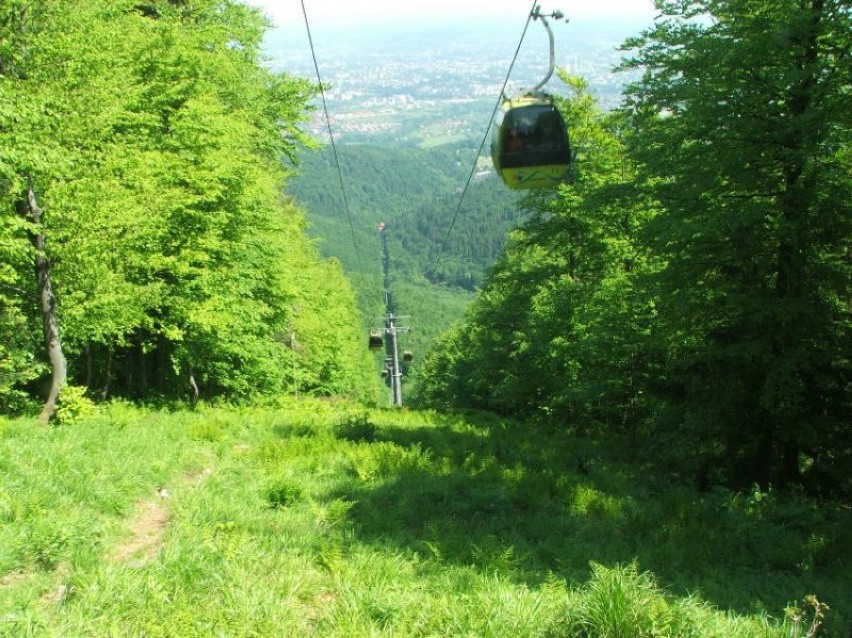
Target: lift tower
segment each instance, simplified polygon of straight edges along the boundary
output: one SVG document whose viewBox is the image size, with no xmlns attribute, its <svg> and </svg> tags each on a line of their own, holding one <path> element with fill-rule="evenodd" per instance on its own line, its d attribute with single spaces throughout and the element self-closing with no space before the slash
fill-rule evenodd
<svg viewBox="0 0 852 638">
<path fill-rule="evenodd" d="M 403 371 L 399 351 L 398 335 L 403 332 L 407 332 L 411 329 L 406 326 L 397 326 L 396 321 L 397 317 L 389 310 L 386 316 L 386 324 L 385 331 L 388 338 L 386 366 L 391 388 L 393 405 L 399 407 L 403 405 L 402 384 Z"/>
<path fill-rule="evenodd" d="M 399 407 L 403 406 L 402 382 L 403 374 L 403 365 L 413 359 L 412 352 L 404 351 L 400 357 L 399 335 L 410 331 L 410 327 L 397 325 L 398 320 L 405 318 L 395 315 L 395 308 L 390 290 L 389 265 L 389 253 L 386 237 L 384 233 L 385 223 L 379 223 L 378 230 L 381 236 L 382 251 L 383 278 L 386 312 L 384 319 L 384 329 L 380 332 L 370 332 L 370 347 L 376 349 L 384 347 L 386 355 L 384 363 L 383 376 L 387 377 L 391 392 L 392 405 Z"/>
</svg>

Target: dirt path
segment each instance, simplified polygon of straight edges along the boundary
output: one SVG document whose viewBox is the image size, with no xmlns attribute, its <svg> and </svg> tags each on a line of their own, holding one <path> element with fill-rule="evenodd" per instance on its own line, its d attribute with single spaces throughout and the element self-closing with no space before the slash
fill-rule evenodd
<svg viewBox="0 0 852 638">
<path fill-rule="evenodd" d="M 163 544 L 163 540 L 170 517 L 167 506 L 167 502 L 171 495 L 170 489 L 160 486 L 152 498 L 137 503 L 137 511 L 129 525 L 131 535 L 129 539 L 117 547 L 111 555 L 112 560 L 139 566 L 143 565 L 155 559 Z M 212 469 L 206 468 L 185 474 L 183 484 L 196 484 L 204 480 L 213 473 Z"/>
</svg>

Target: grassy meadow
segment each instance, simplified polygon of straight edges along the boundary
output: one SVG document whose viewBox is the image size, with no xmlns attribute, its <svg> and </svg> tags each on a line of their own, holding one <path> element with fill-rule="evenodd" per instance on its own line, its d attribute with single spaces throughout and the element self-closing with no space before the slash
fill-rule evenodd
<svg viewBox="0 0 852 638">
<path fill-rule="evenodd" d="M 145 410 L 116 402 L 68 425 L 46 428 L 31 420 L 0 421 L 0 636 L 102 637 L 282 636 L 375 637 L 452 636 L 573 638 L 849 636 L 852 631 L 852 511 L 840 504 L 818 504 L 805 496 L 762 492 L 699 491 L 671 480 L 624 443 L 607 444 L 485 415 L 443 415 L 403 410 L 369 410 L 343 402 L 304 400 L 267 408 L 205 408 L 195 412 Z"/>
</svg>

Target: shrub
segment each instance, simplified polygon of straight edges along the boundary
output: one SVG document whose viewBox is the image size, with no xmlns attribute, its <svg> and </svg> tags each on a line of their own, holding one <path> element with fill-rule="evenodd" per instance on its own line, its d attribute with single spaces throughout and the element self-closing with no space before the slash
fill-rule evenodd
<svg viewBox="0 0 852 638">
<path fill-rule="evenodd" d="M 691 629 L 687 618 L 665 593 L 659 589 L 649 573 L 639 573 L 635 564 L 610 568 L 592 562 L 592 578 L 582 591 L 578 606 L 574 611 L 576 615 L 569 623 L 569 635 L 585 638 L 651 638 L 700 636 L 696 629 Z"/>
<path fill-rule="evenodd" d="M 275 509 L 285 508 L 303 499 L 303 490 L 301 486 L 294 483 L 286 482 L 282 482 L 269 487 L 266 491 L 266 500 L 270 508 Z"/>
<path fill-rule="evenodd" d="M 86 389 L 80 386 L 66 385 L 62 390 L 60 394 L 56 412 L 54 416 L 56 423 L 60 425 L 70 425 L 94 414 L 96 407 L 94 402 L 86 396 Z"/>
</svg>

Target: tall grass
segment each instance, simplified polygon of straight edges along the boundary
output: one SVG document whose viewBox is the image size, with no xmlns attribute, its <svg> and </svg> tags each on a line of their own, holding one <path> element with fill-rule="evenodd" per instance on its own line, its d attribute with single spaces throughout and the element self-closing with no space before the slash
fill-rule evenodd
<svg viewBox="0 0 852 638">
<path fill-rule="evenodd" d="M 212 409 L 168 414 L 113 404 L 74 424 L 47 429 L 30 420 L 0 421 L 0 636 L 466 636 L 576 638 L 699 636 L 787 637 L 808 632 L 804 596 L 813 594 L 830 606 L 822 634 L 847 637 L 851 627 L 850 510 L 774 493 L 697 493 L 620 456 L 617 448 L 484 416 L 443 416 L 424 412 L 368 410 L 344 403 L 305 400 L 267 409 Z"/>
</svg>

